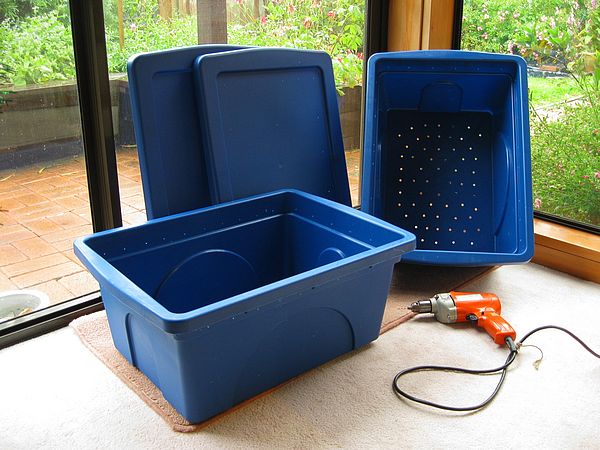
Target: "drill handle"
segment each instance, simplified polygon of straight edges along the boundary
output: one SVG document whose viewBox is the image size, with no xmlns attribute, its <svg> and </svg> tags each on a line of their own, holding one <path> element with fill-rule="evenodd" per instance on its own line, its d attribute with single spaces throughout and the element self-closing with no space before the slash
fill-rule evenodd
<svg viewBox="0 0 600 450">
<path fill-rule="evenodd" d="M 478 318 L 477 325 L 483 328 L 492 338 L 497 345 L 504 345 L 506 337 L 511 337 L 514 341 L 516 338 L 516 332 L 506 320 L 493 309 L 485 309 Z"/>
</svg>

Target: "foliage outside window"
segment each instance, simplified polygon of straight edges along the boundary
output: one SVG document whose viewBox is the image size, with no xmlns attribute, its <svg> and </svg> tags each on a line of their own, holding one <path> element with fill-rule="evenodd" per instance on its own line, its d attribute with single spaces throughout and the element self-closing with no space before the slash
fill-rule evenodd
<svg viewBox="0 0 600 450">
<path fill-rule="evenodd" d="M 234 44 L 289 47 L 324 50 L 332 55 L 337 87 L 359 85 L 362 78 L 362 49 L 364 22 L 364 0 L 263 0 L 256 15 L 253 0 L 228 0 L 228 42 Z M 0 0 L 0 44 L 5 84 L 16 86 L 59 80 L 67 80 L 75 78 L 70 26 L 67 0 Z M 127 60 L 132 54 L 149 51 L 197 44 L 196 14 L 185 14 L 175 9 L 171 17 L 165 19 L 159 15 L 158 0 L 123 0 L 123 24 L 118 23 L 117 0 L 106 0 L 105 5 L 105 20 L 109 69 L 111 73 L 125 72 Z M 119 28 L 123 28 L 124 40 L 120 41 Z"/>
<path fill-rule="evenodd" d="M 596 0 L 464 0 L 462 49 L 518 54 L 525 58 L 530 68 L 530 95 L 534 205 L 536 209 L 600 226 L 600 10 Z"/>
</svg>

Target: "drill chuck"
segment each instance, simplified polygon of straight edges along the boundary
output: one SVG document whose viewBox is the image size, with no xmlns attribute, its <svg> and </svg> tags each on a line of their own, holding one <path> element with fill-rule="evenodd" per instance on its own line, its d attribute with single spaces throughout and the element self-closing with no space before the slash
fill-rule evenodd
<svg viewBox="0 0 600 450">
<path fill-rule="evenodd" d="M 413 312 L 418 313 L 431 313 L 432 311 L 432 303 L 430 299 L 425 299 L 427 300 L 422 300 L 411 303 L 411 305 L 407 308 Z"/>
</svg>

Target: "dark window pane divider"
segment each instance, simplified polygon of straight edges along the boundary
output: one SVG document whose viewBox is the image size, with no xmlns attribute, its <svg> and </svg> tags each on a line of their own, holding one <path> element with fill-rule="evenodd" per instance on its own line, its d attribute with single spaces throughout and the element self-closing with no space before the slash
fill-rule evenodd
<svg viewBox="0 0 600 450">
<path fill-rule="evenodd" d="M 94 232 L 121 226 L 122 222 L 118 183 L 110 94 L 102 0 L 69 0 L 70 7 L 75 59 L 84 151 L 92 220 Z M 104 309 L 100 295 L 96 292 L 30 314 L 4 323 L 0 323 L 0 349 L 66 326 L 71 321 L 80 316 Z"/>
</svg>

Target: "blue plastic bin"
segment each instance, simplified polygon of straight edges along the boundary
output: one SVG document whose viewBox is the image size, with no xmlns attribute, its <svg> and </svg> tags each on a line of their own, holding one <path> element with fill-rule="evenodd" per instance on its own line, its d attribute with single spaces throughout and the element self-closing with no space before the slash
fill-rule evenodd
<svg viewBox="0 0 600 450">
<path fill-rule="evenodd" d="M 330 55 L 322 51 L 270 48 L 254 48 L 199 56 L 194 65 L 198 108 L 203 132 L 206 162 L 212 201 L 218 203 L 285 188 L 299 189 L 350 206 L 351 202 L 334 77 Z"/>
<path fill-rule="evenodd" d="M 142 371 L 163 393 L 166 399 L 190 422 L 200 422 L 290 378 L 377 338 L 381 322 L 394 264 L 415 245 L 413 235 L 390 224 L 346 206 L 298 191 L 280 191 L 150 221 L 140 226 L 101 232 L 75 241 L 75 252 L 99 282 L 114 343 L 127 360 Z"/>
<path fill-rule="evenodd" d="M 213 204 L 209 192 L 202 137 L 197 110 L 192 67 L 195 59 L 201 55 L 245 48 L 231 45 L 202 45 L 151 52 L 132 56 L 127 66 L 135 134 L 139 157 L 146 210 L 148 219 L 161 217 Z"/>
<path fill-rule="evenodd" d="M 517 56 L 458 51 L 417 51 L 375 54 L 368 61 L 363 169 L 361 202 L 363 210 L 412 232 L 417 235 L 417 250 L 402 259 L 409 262 L 448 265 L 489 265 L 526 262 L 532 257 L 534 244 L 532 216 L 530 150 L 526 65 L 523 59 Z"/>
</svg>

